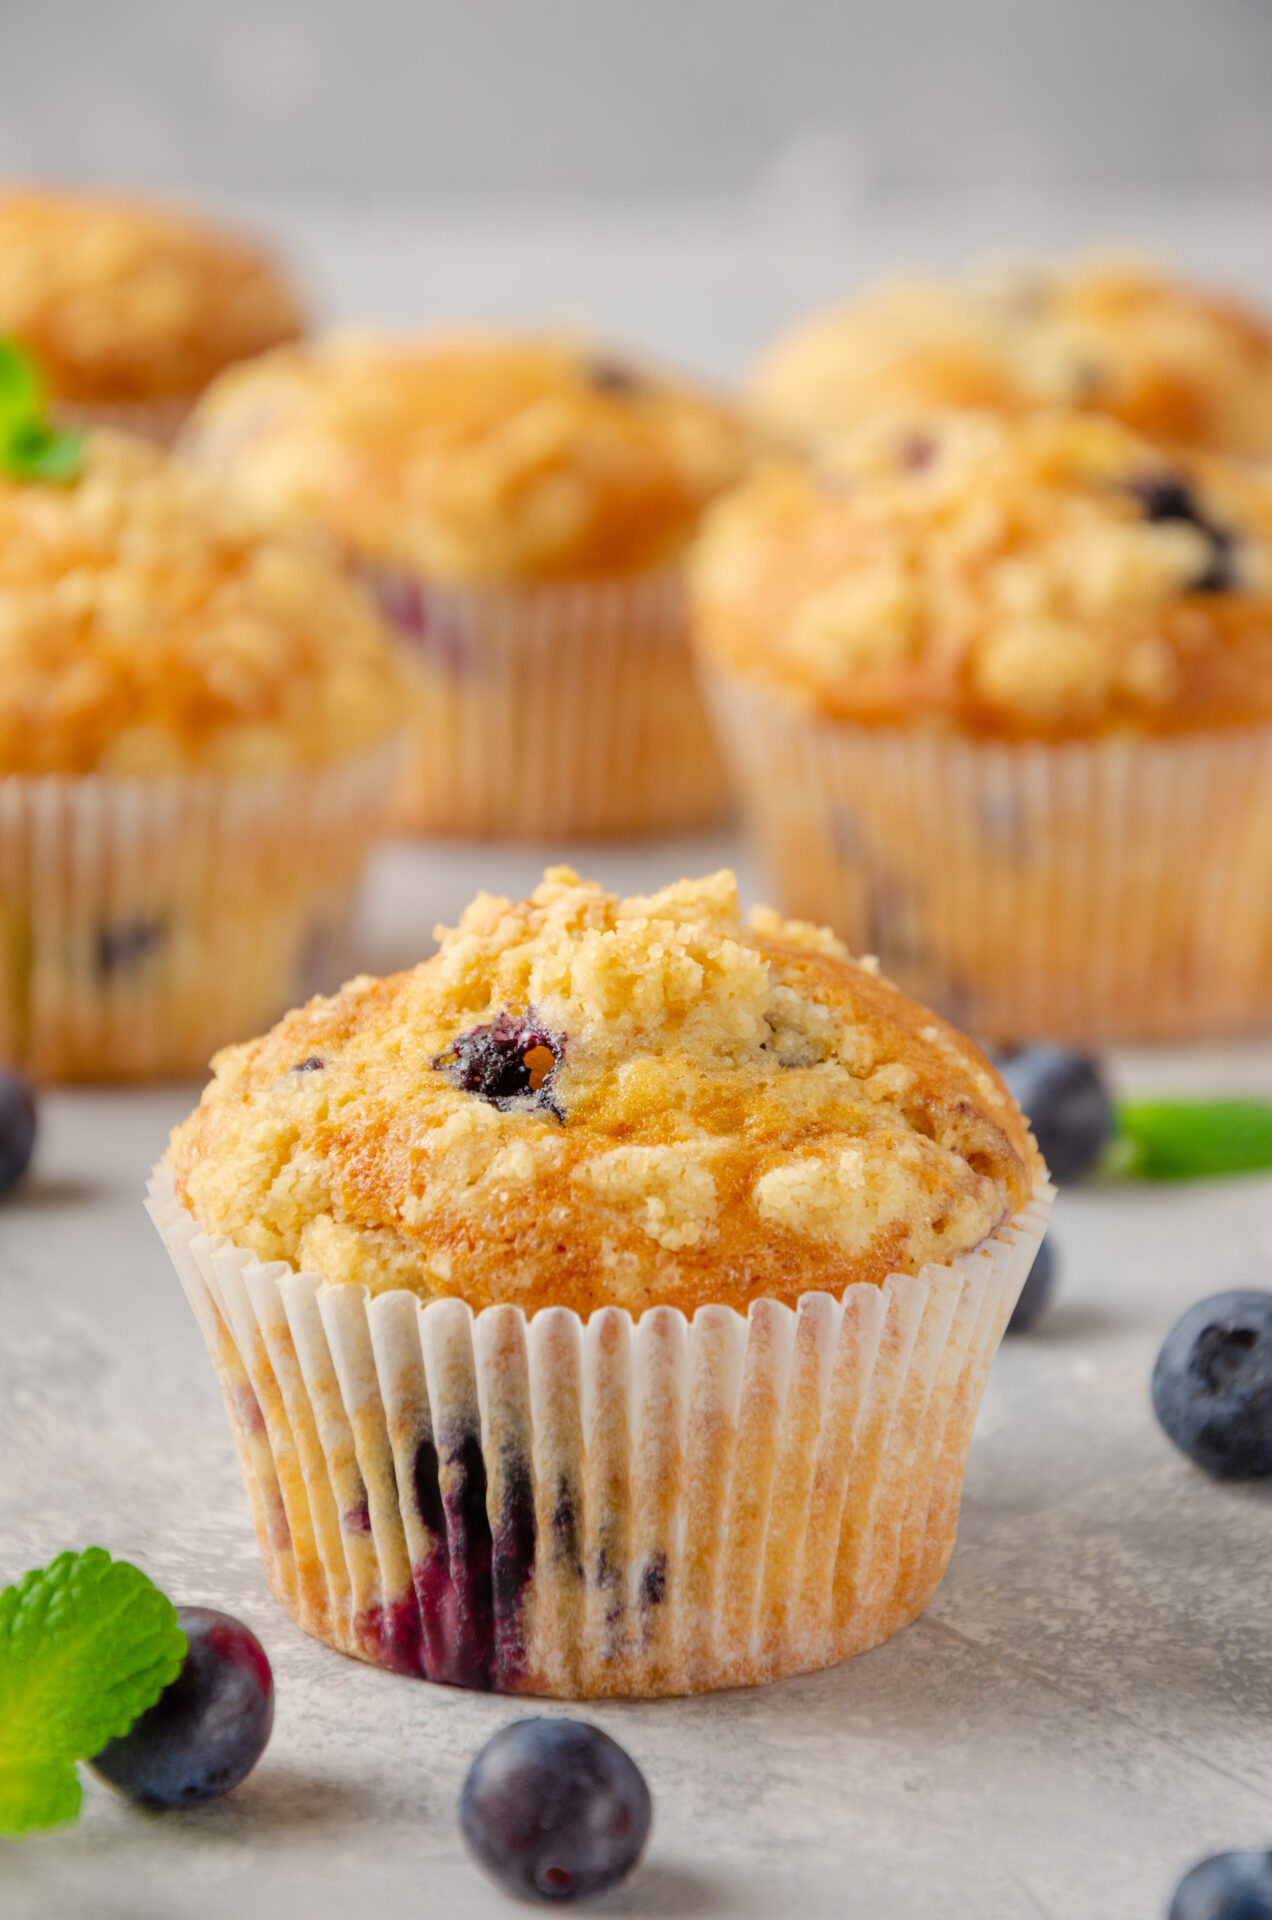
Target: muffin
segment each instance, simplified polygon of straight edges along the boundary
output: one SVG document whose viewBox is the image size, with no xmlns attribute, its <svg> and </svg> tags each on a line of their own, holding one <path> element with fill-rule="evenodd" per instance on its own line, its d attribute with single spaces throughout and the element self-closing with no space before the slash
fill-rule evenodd
<svg viewBox="0 0 1272 1920">
<path fill-rule="evenodd" d="M 382 815 L 398 760 L 391 741 L 402 696 L 390 640 L 373 608 L 312 543 L 265 528 L 207 481 L 141 439 L 97 429 L 73 450 L 75 466 L 58 484 L 0 475 L 0 1058 L 45 1079 L 115 1079 L 200 1071 L 216 1046 L 261 1026 L 300 995 L 339 978 L 340 937 L 365 848 Z"/>
<path fill-rule="evenodd" d="M 685 637 L 680 558 L 707 502 L 739 475 L 752 436 L 726 406 L 583 344 L 549 337 L 462 335 L 393 340 L 346 334 L 270 356 L 219 381 L 193 421 L 188 446 L 201 462 L 282 518 L 319 521 L 337 537 L 353 569 L 371 583 L 402 639 L 418 692 L 414 745 L 398 809 L 403 825 L 421 830 L 534 838 L 680 829 L 710 821 L 723 806 L 722 771 L 694 681 Z"/>
<path fill-rule="evenodd" d="M 754 371 L 750 389 L 757 412 L 771 427 L 800 441 L 816 442 L 847 429 L 878 408 L 941 406 L 988 408 L 1011 414 L 1062 407 L 1111 414 L 1150 439 L 1239 456 L 1272 455 L 1272 330 L 1257 311 L 1136 261 L 1107 260 L 984 270 L 959 281 L 917 276 L 884 284 L 837 308 L 799 322 L 771 346 Z"/>
<path fill-rule="evenodd" d="M 742 917 L 731 873 L 620 900 L 559 867 L 523 902 L 480 896 L 425 963 L 384 981 L 364 977 L 290 1015 L 267 1037 L 222 1053 L 198 1111 L 176 1131 L 152 1189 L 152 1210 L 203 1327 L 224 1391 L 272 1589 L 302 1627 L 345 1652 L 433 1680 L 570 1697 L 680 1693 L 756 1682 L 829 1664 L 890 1636 L 930 1601 L 952 1548 L 967 1443 L 986 1372 L 1044 1226 L 1052 1192 L 1021 1114 L 980 1052 L 820 931 L 761 909 Z"/>
<path fill-rule="evenodd" d="M 17 340 L 37 359 L 60 417 L 71 424 L 114 425 L 168 442 L 202 389 L 224 368 L 299 336 L 304 320 L 297 296 L 266 252 L 254 243 L 181 209 L 81 190 L 13 188 L 0 193 L 0 335 Z"/>
<path fill-rule="evenodd" d="M 1248 1030 L 1272 1017 L 1272 487 L 1260 469 L 1210 456 L 1168 455 L 1113 421 L 1095 416 L 923 412 L 872 419 L 815 464 L 776 463 L 712 514 L 694 563 L 695 628 L 739 786 L 785 911 L 829 922 L 854 949 L 877 953 L 890 974 L 974 1031 L 996 1039 L 1160 1039 Z"/>
</svg>

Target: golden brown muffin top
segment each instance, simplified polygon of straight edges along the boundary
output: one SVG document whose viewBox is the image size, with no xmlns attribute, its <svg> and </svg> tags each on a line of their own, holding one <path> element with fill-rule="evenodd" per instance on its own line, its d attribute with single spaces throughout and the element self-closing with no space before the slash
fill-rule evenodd
<svg viewBox="0 0 1272 1920">
<path fill-rule="evenodd" d="M 55 400 L 110 403 L 193 396 L 222 368 L 298 336 L 304 322 L 297 298 L 263 248 L 180 209 L 80 190 L 14 189 L 0 193 L 0 335 L 15 337 L 36 356 Z"/>
<path fill-rule="evenodd" d="M 871 1283 L 970 1251 L 1021 1209 L 1043 1169 L 1020 1113 L 978 1049 L 820 931 L 759 908 L 744 919 L 731 873 L 673 885 L 652 896 L 620 899 L 558 867 L 522 902 L 480 895 L 429 961 L 386 980 L 362 978 L 286 1017 L 267 1037 L 221 1053 L 199 1109 L 174 1134 L 169 1155 L 179 1196 L 207 1231 L 341 1283 L 537 1308 L 724 1304 Z"/>
<path fill-rule="evenodd" d="M 401 706 L 398 673 L 387 637 L 371 607 L 316 541 L 267 529 L 207 479 L 140 440 L 102 431 L 86 437 L 81 475 L 67 484 L 18 481 L 0 474 L 0 774 L 105 772 L 150 775 L 197 767 L 249 772 L 323 760 L 370 745 L 393 730 Z"/>
<path fill-rule="evenodd" d="M 360 559 L 406 567 L 446 582 L 616 576 L 675 558 L 694 530 L 706 503 L 739 476 L 754 434 L 727 405 L 606 351 L 569 339 L 474 334 L 395 339 L 343 332 L 236 370 L 217 383 L 196 414 L 187 445 L 273 513 L 320 520 Z"/>
<path fill-rule="evenodd" d="M 758 678 L 828 715 L 867 723 L 947 725 L 1009 738 L 1064 738 L 1112 728 L 1165 731 L 1228 725 L 1272 715 L 1272 483 L 1259 469 L 1213 456 L 1170 456 L 1110 419 L 1073 414 L 1021 416 L 928 412 L 874 417 L 811 464 L 775 463 L 712 510 L 690 572 L 696 638 L 707 659 Z"/>
<path fill-rule="evenodd" d="M 759 416 L 780 432 L 813 442 L 842 431 L 876 408 L 921 406 L 986 407 L 1012 413 L 1063 406 L 1108 413 L 1156 440 L 1243 455 L 1272 455 L 1272 329 L 1251 309 L 1133 260 L 1095 260 L 1064 266 L 1033 265 L 982 271 L 960 280 L 915 277 L 888 282 L 851 301 L 798 323 L 772 345 L 753 372 L 750 391 Z"/>
</svg>

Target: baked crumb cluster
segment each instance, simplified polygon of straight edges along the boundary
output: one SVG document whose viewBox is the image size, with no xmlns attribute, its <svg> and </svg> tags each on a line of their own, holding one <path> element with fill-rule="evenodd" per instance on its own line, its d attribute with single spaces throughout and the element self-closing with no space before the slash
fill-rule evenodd
<svg viewBox="0 0 1272 1920">
<path fill-rule="evenodd" d="M 1091 415 L 1038 414 L 1012 420 L 987 413 L 920 410 L 877 416 L 806 464 L 774 463 L 711 512 L 696 555 L 693 582 L 696 630 L 709 658 L 764 678 L 827 714 L 869 722 L 944 723 L 1007 737 L 1059 737 L 1124 726 L 1157 731 L 1244 722 L 1272 713 L 1272 490 L 1259 470 L 1212 457 L 1167 454 L 1114 421 Z"/>
<path fill-rule="evenodd" d="M 72 402 L 118 402 L 191 396 L 227 365 L 296 337 L 304 322 L 295 297 L 263 249 L 175 209 L 128 199 L 42 189 L 0 193 L 0 334 L 16 337 L 34 353 L 55 397 Z"/>
<path fill-rule="evenodd" d="M 802 321 L 776 342 L 754 372 L 751 391 L 757 411 L 774 429 L 813 441 L 842 430 L 881 406 L 936 405 L 1022 411 L 1062 407 L 1110 413 L 1152 439 L 1247 455 L 1272 454 L 1272 332 L 1252 310 L 1134 262 L 1105 260 L 1058 267 L 1035 265 L 981 271 L 962 280 L 916 277 L 883 284 L 848 304 Z"/>
<path fill-rule="evenodd" d="M 317 518 L 333 528 L 358 559 L 415 569 L 437 580 L 466 581 L 621 574 L 672 559 L 693 532 L 704 504 L 740 475 L 753 435 L 727 406 L 601 350 L 573 340 L 463 336 L 393 340 L 345 332 L 237 370 L 218 383 L 199 411 L 188 443 L 202 461 L 227 473 L 264 507 L 284 515 Z"/>
<path fill-rule="evenodd" d="M 100 432 L 87 437 L 82 475 L 67 485 L 0 479 L 0 773 L 159 774 L 195 767 L 250 773 L 318 761 L 368 746 L 397 725 L 402 694 L 389 643 L 373 610 L 327 556 L 305 539 L 276 535 L 209 481 L 139 440 Z"/>
<path fill-rule="evenodd" d="M 1042 1169 L 1020 1114 L 976 1047 L 847 954 L 831 935 L 760 908 L 744 919 L 729 872 L 623 900 L 559 867 L 523 902 L 480 895 L 428 962 L 385 980 L 362 978 L 290 1015 L 265 1038 L 222 1052 L 199 1109 L 173 1136 L 170 1157 L 179 1194 L 207 1231 L 339 1281 L 489 1304 L 646 1307 L 798 1296 L 946 1261 L 974 1247 L 1019 1210 Z"/>
</svg>

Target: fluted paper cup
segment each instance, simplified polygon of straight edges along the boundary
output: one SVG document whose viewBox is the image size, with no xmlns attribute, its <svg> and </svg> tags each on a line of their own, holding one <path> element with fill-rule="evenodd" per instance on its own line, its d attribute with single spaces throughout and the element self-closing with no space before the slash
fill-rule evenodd
<svg viewBox="0 0 1272 1920">
<path fill-rule="evenodd" d="M 396 822 L 411 830 L 543 840 L 563 837 L 668 832 L 706 825 L 720 816 L 726 802 L 723 769 L 696 682 L 687 640 L 683 584 L 673 569 L 596 582 L 457 588 L 437 586 L 405 571 L 380 568 L 363 572 L 401 640 L 417 693 L 411 750 L 398 797 Z"/>
<path fill-rule="evenodd" d="M 1251 1031 L 1272 1022 L 1272 727 L 1255 725 L 1206 734 L 1154 737 L 1123 735 L 1055 745 L 977 740 L 954 734 L 844 724 L 817 716 L 736 676 L 715 672 L 709 696 L 740 801 L 785 914 L 831 925 L 853 951 L 875 953 L 889 977 L 969 1030 L 1003 1042 L 1044 1036 L 1081 1043 L 1198 1038 Z"/>
<path fill-rule="evenodd" d="M 796 1310 L 763 1298 L 743 1317 L 728 1307 L 653 1308 L 634 1321 L 624 1310 L 484 1309 L 324 1280 L 204 1235 L 160 1166 L 148 1202 L 206 1338 L 240 1456 L 262 1557 L 274 1593 L 302 1628 L 342 1651 L 416 1676 L 473 1687 L 568 1698 L 681 1694 L 761 1682 L 823 1667 L 883 1641 L 923 1610 L 938 1586 L 953 1546 L 966 1454 L 986 1374 L 1045 1227 L 1054 1191 L 1042 1185 L 1019 1216 L 972 1252 L 919 1273 L 802 1297 Z"/>
<path fill-rule="evenodd" d="M 264 1029 L 288 1007 L 342 978 L 349 915 L 365 853 L 380 824 L 400 760 L 396 742 L 325 766 L 241 777 L 195 774 L 149 779 L 18 775 L 0 778 L 0 1059 L 44 1080 L 132 1080 L 202 1072 L 216 1048 Z"/>
</svg>

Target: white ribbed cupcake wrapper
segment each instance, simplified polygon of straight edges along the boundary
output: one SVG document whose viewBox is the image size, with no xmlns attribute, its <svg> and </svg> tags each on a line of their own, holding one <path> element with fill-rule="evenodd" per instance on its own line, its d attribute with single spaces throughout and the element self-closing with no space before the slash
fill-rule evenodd
<svg viewBox="0 0 1272 1920">
<path fill-rule="evenodd" d="M 764 1298 L 744 1318 L 727 1307 L 649 1309 L 637 1322 L 616 1307 L 591 1314 L 492 1306 L 475 1315 L 461 1302 L 333 1284 L 203 1235 L 160 1166 L 148 1202 L 203 1330 L 225 1395 L 270 1585 L 300 1626 L 343 1651 L 414 1675 L 474 1687 L 572 1697 L 678 1694 L 764 1681 L 822 1667 L 884 1640 L 928 1605 L 952 1551 L 968 1442 L 988 1369 L 1046 1224 L 1054 1191 L 1043 1185 L 1019 1217 L 972 1253 L 908 1276 L 803 1297 L 796 1311 Z"/>
<path fill-rule="evenodd" d="M 772 691 L 717 672 L 709 684 L 711 704 L 744 808 L 784 912 L 833 926 L 854 951 L 876 953 L 889 977 L 966 1028 L 1001 1040 L 1047 1036 L 1080 1041 L 1181 1038 L 1251 1030 L 1272 1020 L 1272 727 L 1261 725 L 1196 736 L 1100 738 L 1091 742 L 1022 745 L 830 721 L 797 709 Z"/>
<path fill-rule="evenodd" d="M 398 800 L 398 823 L 417 830 L 544 840 L 579 835 L 672 831 L 706 824 L 721 815 L 725 798 L 724 774 L 697 685 L 687 639 L 683 588 L 677 571 L 662 569 L 624 579 L 524 586 L 439 587 L 403 571 L 377 568 L 363 573 L 402 640 L 418 691 L 413 749 Z"/>
<path fill-rule="evenodd" d="M 341 980 L 349 913 L 365 853 L 381 821 L 401 758 L 395 743 L 326 766 L 242 777 L 195 774 L 146 779 L 17 775 L 0 778 L 0 1058 L 43 1079 L 133 1079 L 202 1071 L 216 1047 L 260 1032 L 291 1004 Z"/>
</svg>

